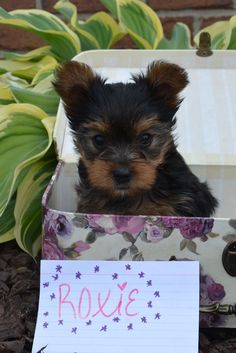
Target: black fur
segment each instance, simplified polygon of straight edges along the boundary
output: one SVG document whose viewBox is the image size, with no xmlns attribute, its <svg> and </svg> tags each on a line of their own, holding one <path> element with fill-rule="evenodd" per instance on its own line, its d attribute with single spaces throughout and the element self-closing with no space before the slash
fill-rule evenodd
<svg viewBox="0 0 236 353">
<path fill-rule="evenodd" d="M 176 120 L 175 115 L 181 102 L 178 94 L 188 83 L 186 72 L 176 65 L 159 62 L 155 62 L 149 66 L 147 75 L 141 74 L 133 77 L 133 82 L 127 83 L 108 84 L 99 76 L 93 73 L 89 67 L 76 63 L 72 63 L 73 71 L 78 70 L 74 77 L 68 77 L 70 84 L 67 89 L 66 73 L 71 74 L 70 67 L 68 63 L 58 71 L 54 84 L 63 100 L 66 113 L 74 136 L 75 144 L 81 155 L 78 171 L 81 179 L 77 189 L 79 197 L 78 211 L 83 212 L 125 214 L 150 214 L 157 215 L 166 212 L 170 215 L 208 217 L 212 215 L 217 205 L 217 201 L 211 193 L 207 183 L 201 183 L 191 171 L 177 150 L 173 130 Z M 129 185 L 130 189 L 142 176 L 137 175 L 139 166 L 148 167 L 156 162 L 155 177 L 152 183 L 147 174 L 145 177 L 150 185 L 142 189 L 138 186 L 129 193 L 129 188 L 124 192 L 118 192 L 111 173 L 107 172 L 107 188 L 105 183 L 91 183 L 90 166 L 99 161 L 116 166 L 127 166 L 134 170 L 134 178 Z M 151 120 L 156 122 L 149 127 L 147 132 L 152 135 L 152 142 L 147 149 L 139 146 L 136 127 L 141 123 Z M 93 139 L 97 133 L 96 129 L 91 129 L 89 124 L 94 122 L 106 125 L 110 131 L 103 134 L 105 145 L 103 149 L 99 150 L 94 146 Z M 82 90 L 77 78 L 83 82 Z M 87 75 L 82 76 L 85 70 Z"/>
</svg>

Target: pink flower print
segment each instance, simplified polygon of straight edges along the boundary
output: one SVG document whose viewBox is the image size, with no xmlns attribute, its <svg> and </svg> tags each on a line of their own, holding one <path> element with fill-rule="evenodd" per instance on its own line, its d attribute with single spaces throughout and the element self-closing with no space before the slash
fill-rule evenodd
<svg viewBox="0 0 236 353">
<path fill-rule="evenodd" d="M 135 216 L 113 216 L 112 219 L 113 219 L 113 223 L 117 230 L 117 233 L 123 234 L 121 233 L 125 232 L 129 233 L 135 237 L 143 230 L 145 222 L 145 220 L 143 217 Z"/>
<path fill-rule="evenodd" d="M 45 216 L 44 221 L 44 231 L 46 235 L 47 238 L 58 235 L 61 236 L 70 236 L 72 232 L 72 226 L 71 224 L 64 215 L 48 211 Z"/>
<path fill-rule="evenodd" d="M 189 218 L 191 219 L 186 219 L 186 220 L 185 224 L 180 227 L 180 231 L 184 238 L 188 239 L 192 239 L 196 237 L 200 237 L 204 236 L 209 233 L 212 229 L 213 227 L 214 221 L 215 220 L 211 219 Z"/>
<path fill-rule="evenodd" d="M 223 286 L 221 284 L 217 283 L 212 283 L 211 285 L 207 287 L 208 297 L 209 295 L 210 300 L 215 301 L 219 301 L 223 299 L 225 295 L 225 291 Z"/>
<path fill-rule="evenodd" d="M 44 259 L 51 260 L 62 260 L 65 258 L 64 254 L 63 249 L 60 248 L 56 242 L 52 241 L 49 239 L 44 239 L 43 244 L 42 252 L 43 256 Z"/>
<path fill-rule="evenodd" d="M 109 234 L 113 234 L 117 233 L 117 227 L 114 225 L 113 218 L 112 216 L 96 215 L 87 215 L 87 219 L 89 224 L 89 227 L 93 229 L 95 231 Z"/>
<path fill-rule="evenodd" d="M 214 220 L 212 219 L 196 218 L 174 217 L 162 217 L 162 222 L 165 227 L 170 228 L 175 228 L 179 229 L 184 238 L 188 239 L 192 239 L 196 237 L 202 237 L 203 240 L 206 240 L 206 234 L 208 234 L 213 229 Z"/>
<path fill-rule="evenodd" d="M 147 240 L 148 240 L 152 242 L 158 242 L 163 239 L 163 236 L 165 232 L 165 230 L 154 224 L 147 222 L 145 226 L 145 231 L 147 235 Z"/>
<path fill-rule="evenodd" d="M 80 253 L 84 251 L 89 250 L 91 246 L 87 243 L 83 241 L 77 241 L 74 245 L 74 251 L 77 251 L 75 252 Z"/>
<path fill-rule="evenodd" d="M 133 236 L 137 236 L 143 229 L 145 221 L 145 219 L 141 217 L 133 216 L 114 216 L 94 215 L 87 215 L 87 219 L 89 224 L 89 227 L 97 231 L 103 232 L 109 234 L 121 233 L 126 232 L 132 234 Z"/>
<path fill-rule="evenodd" d="M 162 217 L 162 222 L 165 227 L 170 228 L 175 228 L 179 229 L 180 228 L 186 224 L 186 218 L 182 217 Z"/>
</svg>

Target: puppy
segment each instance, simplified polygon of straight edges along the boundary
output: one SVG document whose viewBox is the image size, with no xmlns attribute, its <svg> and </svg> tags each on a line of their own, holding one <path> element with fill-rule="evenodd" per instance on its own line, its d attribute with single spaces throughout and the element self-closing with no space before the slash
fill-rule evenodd
<svg viewBox="0 0 236 353">
<path fill-rule="evenodd" d="M 184 69 L 176 65 L 161 61 L 155 61 L 149 65 L 145 74 L 141 73 L 132 77 L 132 82 L 108 84 L 104 78 L 92 71 L 90 67 L 85 64 L 72 61 L 64 63 L 57 71 L 54 85 L 64 104 L 65 111 L 73 134 L 75 145 L 81 156 L 78 167 L 80 181 L 77 190 L 79 198 L 78 211 L 85 213 L 101 213 L 135 215 L 162 215 L 207 217 L 211 216 L 217 205 L 217 201 L 211 193 L 206 183 L 201 183 L 191 171 L 177 150 L 173 134 L 173 129 L 176 122 L 175 115 L 180 105 L 181 101 L 179 94 L 188 83 L 187 73 Z"/>
</svg>

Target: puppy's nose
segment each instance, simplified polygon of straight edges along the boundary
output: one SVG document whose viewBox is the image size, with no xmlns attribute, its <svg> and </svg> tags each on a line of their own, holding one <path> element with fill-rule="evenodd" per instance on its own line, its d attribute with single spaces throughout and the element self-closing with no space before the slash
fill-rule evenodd
<svg viewBox="0 0 236 353">
<path fill-rule="evenodd" d="M 125 167 L 121 167 L 121 168 L 114 170 L 113 174 L 116 182 L 119 184 L 127 183 L 129 182 L 131 178 L 131 174 L 129 169 Z"/>
</svg>

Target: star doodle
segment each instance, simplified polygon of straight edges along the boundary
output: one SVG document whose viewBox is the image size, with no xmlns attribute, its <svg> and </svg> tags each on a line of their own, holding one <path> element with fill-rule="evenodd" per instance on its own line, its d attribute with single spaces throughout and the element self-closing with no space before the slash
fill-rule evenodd
<svg viewBox="0 0 236 353">
<path fill-rule="evenodd" d="M 54 293 L 53 292 L 50 296 L 51 300 L 55 299 L 56 297 Z"/>
<path fill-rule="evenodd" d="M 81 279 L 82 274 L 78 271 L 77 273 L 76 271 L 76 279 Z"/>
<path fill-rule="evenodd" d="M 49 312 L 44 312 L 43 314 L 44 316 L 48 316 L 49 314 Z"/>
<path fill-rule="evenodd" d="M 152 308 L 152 301 L 149 301 L 147 304 L 149 308 Z"/>
<path fill-rule="evenodd" d="M 147 323 L 147 320 L 145 316 L 144 315 L 141 319 L 141 322 L 146 323 Z"/>
<path fill-rule="evenodd" d="M 144 278 L 145 273 L 143 272 L 141 272 L 137 275 L 139 275 L 139 278 Z"/>
<path fill-rule="evenodd" d="M 58 320 L 58 325 L 63 325 L 63 320 Z"/>
<path fill-rule="evenodd" d="M 131 322 L 127 327 L 128 331 L 131 330 L 133 330 L 133 324 Z"/>
<path fill-rule="evenodd" d="M 52 275 L 52 278 L 55 280 L 57 280 L 59 277 L 57 273 L 56 275 Z"/>
<path fill-rule="evenodd" d="M 77 332 L 77 327 L 73 327 L 71 331 L 71 333 L 72 333 L 76 334 Z"/>
<path fill-rule="evenodd" d="M 154 294 L 155 297 L 160 297 L 160 295 L 159 291 L 155 291 Z"/>
<path fill-rule="evenodd" d="M 45 288 L 49 287 L 49 282 L 45 282 L 44 284 L 43 282 L 43 287 Z"/>
<path fill-rule="evenodd" d="M 130 264 L 126 264 L 125 266 L 126 270 L 131 270 L 131 265 Z"/>
<path fill-rule="evenodd" d="M 114 319 L 113 317 L 113 321 L 117 323 L 121 320 L 120 319 L 119 317 L 115 317 Z"/>
<path fill-rule="evenodd" d="M 152 286 L 152 280 L 148 280 L 147 283 L 147 287 Z"/>
<path fill-rule="evenodd" d="M 43 325 L 44 328 L 47 328 L 49 324 L 47 323 L 49 322 L 44 322 Z"/>
<path fill-rule="evenodd" d="M 115 272 L 112 276 L 112 278 L 113 280 L 118 279 L 118 274 L 116 273 Z"/>
<path fill-rule="evenodd" d="M 100 270 L 99 266 L 97 264 L 94 268 L 94 273 L 98 273 Z"/>
<path fill-rule="evenodd" d="M 101 327 L 100 331 L 102 331 L 106 332 L 107 330 L 107 325 L 105 325 Z"/>
<path fill-rule="evenodd" d="M 44 351 L 47 347 L 47 345 L 46 345 L 40 349 L 37 353 L 44 353 Z"/>
<path fill-rule="evenodd" d="M 155 320 L 158 319 L 160 319 L 161 316 L 160 313 L 156 313 L 155 316 Z"/>
<path fill-rule="evenodd" d="M 90 320 L 86 322 L 86 325 L 89 326 L 92 324 L 92 321 Z"/>
<path fill-rule="evenodd" d="M 61 265 L 57 265 L 56 268 L 56 272 L 62 273 L 61 272 L 62 266 Z"/>
</svg>

